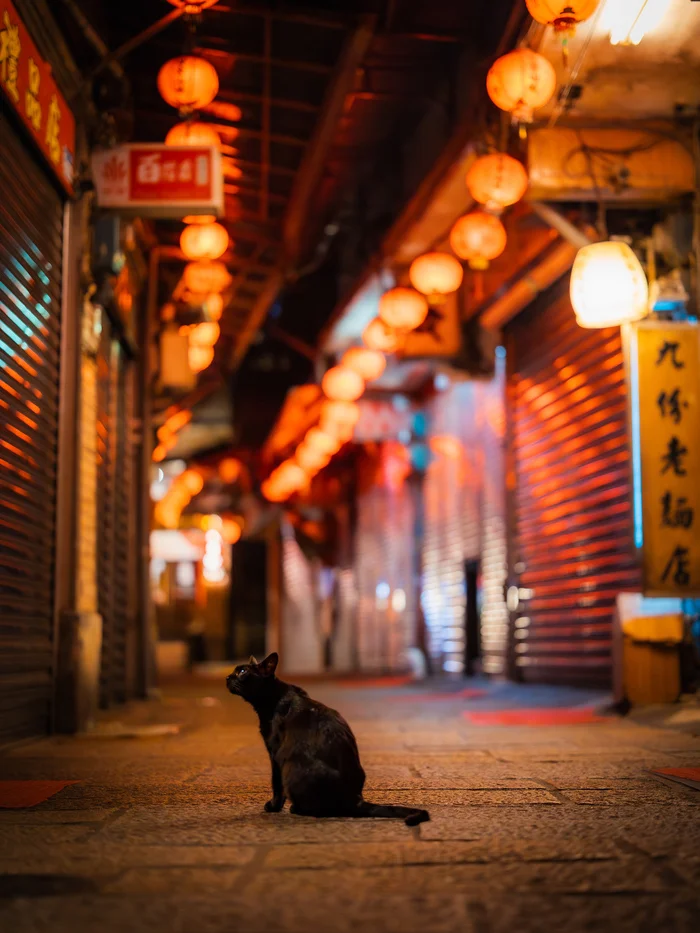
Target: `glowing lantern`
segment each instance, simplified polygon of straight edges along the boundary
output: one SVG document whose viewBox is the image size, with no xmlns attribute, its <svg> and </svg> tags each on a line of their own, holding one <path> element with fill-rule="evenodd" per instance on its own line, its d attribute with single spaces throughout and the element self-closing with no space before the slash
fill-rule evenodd
<svg viewBox="0 0 700 933">
<path fill-rule="evenodd" d="M 450 244 L 456 255 L 468 262 L 471 269 L 482 270 L 487 268 L 490 261 L 501 255 L 505 248 L 507 241 L 506 231 L 500 220 L 492 214 L 478 212 L 465 215 L 456 222 L 450 234 Z"/>
<path fill-rule="evenodd" d="M 205 225 L 196 224 L 185 227 L 180 236 L 180 246 L 185 257 L 192 260 L 216 260 L 225 253 L 229 245 L 229 235 L 225 228 L 218 222 Z"/>
<path fill-rule="evenodd" d="M 193 327 L 189 334 L 189 339 L 190 347 L 213 347 L 220 335 L 220 328 L 217 322 L 203 322 Z"/>
<path fill-rule="evenodd" d="M 398 333 L 387 326 L 381 318 L 377 317 L 370 322 L 363 332 L 362 337 L 364 343 L 368 348 L 386 353 L 393 353 L 399 348 L 400 340 Z"/>
<path fill-rule="evenodd" d="M 289 497 L 289 493 L 277 482 L 271 477 L 270 477 L 261 484 L 261 491 L 264 497 L 271 502 L 281 502 Z"/>
<path fill-rule="evenodd" d="M 588 245 L 580 249 L 576 256 L 571 274 L 570 295 L 578 324 L 585 328 L 598 328 L 616 326 L 643 318 L 648 313 L 648 284 L 643 268 L 631 248 L 623 242 L 608 241 Z"/>
<path fill-rule="evenodd" d="M 286 460 L 273 473 L 271 478 L 275 484 L 281 489 L 287 492 L 288 495 L 303 488 L 307 483 L 307 473 L 297 464 L 291 460 Z"/>
<path fill-rule="evenodd" d="M 493 103 L 500 109 L 511 113 L 514 119 L 523 123 L 532 122 L 534 110 L 545 105 L 551 99 L 556 87 L 556 74 L 552 65 L 545 57 L 527 48 L 520 48 L 499 58 L 490 69 L 487 76 L 487 91 Z"/>
<path fill-rule="evenodd" d="M 165 137 L 165 144 L 171 146 L 182 146 L 187 147 L 210 146 L 220 148 L 221 141 L 217 132 L 210 125 L 197 121 L 187 121 L 174 125 Z"/>
<path fill-rule="evenodd" d="M 191 15 L 198 15 L 204 10 L 214 6 L 219 0 L 167 0 L 170 4 L 178 8 L 183 9 L 186 14 Z"/>
<path fill-rule="evenodd" d="M 218 321 L 222 317 L 224 302 L 221 294 L 214 293 L 209 295 L 208 295 L 203 304 L 203 308 L 210 321 Z"/>
<path fill-rule="evenodd" d="M 311 476 L 327 465 L 330 459 L 330 455 L 314 448 L 304 443 L 297 450 L 295 455 L 296 461 L 305 472 Z"/>
<path fill-rule="evenodd" d="M 519 201 L 527 191 L 528 177 L 525 167 L 518 160 L 504 153 L 495 153 L 478 158 L 471 166 L 466 177 L 466 185 L 473 199 L 490 210 L 499 211 Z"/>
<path fill-rule="evenodd" d="M 177 482 L 181 484 L 186 491 L 193 497 L 197 495 L 202 491 L 204 484 L 204 480 L 201 474 L 197 470 L 189 469 L 182 473 L 178 478 Z"/>
<path fill-rule="evenodd" d="M 235 458 L 226 458 L 219 463 L 219 476 L 224 483 L 231 484 L 235 483 L 238 479 L 241 473 L 241 462 Z"/>
<path fill-rule="evenodd" d="M 460 287 L 463 277 L 463 270 L 461 264 L 451 256 L 445 253 L 433 252 L 422 255 L 412 262 L 409 271 L 409 278 L 415 289 L 428 297 L 429 303 L 437 303 L 447 295 L 453 293 Z"/>
<path fill-rule="evenodd" d="M 352 402 L 361 396 L 364 390 L 364 381 L 358 373 L 344 366 L 335 366 L 328 370 L 323 377 L 321 385 L 324 393 L 331 400 Z"/>
<path fill-rule="evenodd" d="M 601 0 L 525 0 L 528 10 L 533 19 L 542 25 L 552 25 L 557 32 L 573 33 L 576 25 L 588 19 L 595 11 Z M 629 0 L 623 0 L 624 4 L 629 6 Z"/>
<path fill-rule="evenodd" d="M 203 108 L 212 102 L 219 90 L 219 80 L 215 68 L 206 60 L 198 56 L 182 55 L 168 61 L 160 69 L 157 80 L 158 89 L 164 100 L 184 114 Z"/>
<path fill-rule="evenodd" d="M 340 446 L 338 439 L 320 428 L 312 428 L 307 434 L 305 438 L 304 445 L 311 449 L 316 450 L 325 455 L 329 456 L 337 452 Z"/>
<path fill-rule="evenodd" d="M 209 261 L 188 262 L 184 271 L 184 282 L 189 291 L 197 293 L 222 293 L 231 283 L 231 277 L 225 265 L 221 262 Z"/>
<path fill-rule="evenodd" d="M 379 303 L 379 315 L 381 319 L 388 327 L 404 331 L 410 331 L 421 325 L 427 316 L 429 308 L 426 298 L 412 288 L 396 287 L 383 294 Z"/>
<path fill-rule="evenodd" d="M 233 545 L 239 541 L 242 533 L 240 525 L 234 519 L 228 518 L 224 518 L 222 522 L 221 534 L 223 538 L 229 545 Z"/>
<path fill-rule="evenodd" d="M 217 219 L 215 215 L 206 215 L 188 215 L 183 218 L 183 223 L 188 224 L 205 224 L 214 223 Z"/>
<path fill-rule="evenodd" d="M 602 27 L 609 32 L 611 44 L 616 45 L 637 45 L 646 34 L 658 26 L 667 12 L 670 5 L 671 0 L 607 0 L 602 15 Z"/>
<path fill-rule="evenodd" d="M 207 368 L 212 363 L 214 356 L 214 350 L 212 347 L 198 346 L 190 346 L 188 352 L 189 365 L 192 372 L 197 373 L 202 371 Z"/>
<path fill-rule="evenodd" d="M 360 418 L 360 409 L 358 405 L 352 402 L 335 401 L 325 400 L 321 407 L 321 418 L 320 423 L 322 431 L 338 436 L 338 432 L 351 431 Z"/>
<path fill-rule="evenodd" d="M 386 360 L 384 356 L 381 352 L 367 348 L 353 347 L 346 351 L 341 360 L 342 365 L 354 370 L 366 381 L 372 381 L 378 379 L 384 372 L 386 365 Z"/>
</svg>

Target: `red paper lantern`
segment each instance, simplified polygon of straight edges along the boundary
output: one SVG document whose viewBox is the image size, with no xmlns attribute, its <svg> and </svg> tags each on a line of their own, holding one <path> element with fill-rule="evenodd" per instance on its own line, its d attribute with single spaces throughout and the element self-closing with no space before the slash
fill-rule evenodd
<svg viewBox="0 0 700 933">
<path fill-rule="evenodd" d="M 359 398 L 364 390 L 364 381 L 358 373 L 344 366 L 335 366 L 328 370 L 323 377 L 321 385 L 324 393 L 331 400 L 351 402 Z"/>
<path fill-rule="evenodd" d="M 209 261 L 189 262 L 184 271 L 184 283 L 189 291 L 197 293 L 222 293 L 231 283 L 231 277 L 225 265 L 221 262 Z"/>
<path fill-rule="evenodd" d="M 193 260 L 215 260 L 221 257 L 229 247 L 229 236 L 227 230 L 219 223 L 205 224 L 194 224 L 184 227 L 180 237 L 180 243 L 181 249 L 186 258 Z"/>
<path fill-rule="evenodd" d="M 399 348 L 401 340 L 399 334 L 394 330 L 386 325 L 382 319 L 378 317 L 370 322 L 363 332 L 362 338 L 364 343 L 368 348 L 386 353 L 394 353 Z"/>
<path fill-rule="evenodd" d="M 186 14 L 191 15 L 199 15 L 205 10 L 215 5 L 219 0 L 167 0 L 170 4 L 178 8 L 183 9 Z"/>
<path fill-rule="evenodd" d="M 321 469 L 326 466 L 330 459 L 330 455 L 314 448 L 303 442 L 297 449 L 295 456 L 296 461 L 303 470 L 309 475 L 313 475 Z"/>
<path fill-rule="evenodd" d="M 544 25 L 552 25 L 557 32 L 564 32 L 573 33 L 578 24 L 590 18 L 599 6 L 600 0 L 525 0 L 528 10 L 533 19 Z"/>
<path fill-rule="evenodd" d="M 185 121 L 173 126 L 166 136 L 165 144 L 171 146 L 195 147 L 202 146 L 212 146 L 220 149 L 221 141 L 217 132 L 207 124 L 195 121 Z"/>
<path fill-rule="evenodd" d="M 411 283 L 415 289 L 428 297 L 429 301 L 435 302 L 454 292 L 460 287 L 463 277 L 463 270 L 461 264 L 453 257 L 445 253 L 433 252 L 422 255 L 412 262 L 409 271 L 409 276 Z"/>
<path fill-rule="evenodd" d="M 199 56 L 181 55 L 168 61 L 160 69 L 157 81 L 158 90 L 166 103 L 178 109 L 181 113 L 186 114 L 205 107 L 215 98 L 219 88 L 219 82 L 216 70 L 209 62 Z"/>
<path fill-rule="evenodd" d="M 352 347 L 346 351 L 341 360 L 342 365 L 354 370 L 367 382 L 375 380 L 381 377 L 386 367 L 386 359 L 382 352 L 362 347 Z"/>
<path fill-rule="evenodd" d="M 466 175 L 466 185 L 473 199 L 490 210 L 499 211 L 519 201 L 526 192 L 528 185 L 528 176 L 525 168 L 518 160 L 504 153 L 494 153 L 477 158 Z"/>
<path fill-rule="evenodd" d="M 344 431 L 348 429 L 351 431 L 360 418 L 360 409 L 358 405 L 352 402 L 324 400 L 321 407 L 320 426 L 325 433 L 337 434 L 338 430 Z"/>
<path fill-rule="evenodd" d="M 240 540 L 242 533 L 241 527 L 236 520 L 229 518 L 223 518 L 221 532 L 223 538 L 228 544 L 233 545 Z"/>
<path fill-rule="evenodd" d="M 216 222 L 217 219 L 215 215 L 186 215 L 183 219 L 183 223 L 188 224 L 208 224 Z"/>
<path fill-rule="evenodd" d="M 340 444 L 336 437 L 320 428 L 316 427 L 309 430 L 306 435 L 304 443 L 308 448 L 316 450 L 323 454 L 330 456 L 338 451 Z"/>
<path fill-rule="evenodd" d="M 551 98 L 556 88 L 556 73 L 550 62 L 543 56 L 527 48 L 519 48 L 499 58 L 490 69 L 487 76 L 487 92 L 493 103 L 500 109 L 512 114 L 513 118 L 523 123 L 532 122 L 534 110 L 545 105 Z"/>
<path fill-rule="evenodd" d="M 189 332 L 189 341 L 190 347 L 213 347 L 219 338 L 220 334 L 220 328 L 218 323 L 214 322 L 203 322 L 194 326 Z"/>
<path fill-rule="evenodd" d="M 379 303 L 379 315 L 381 319 L 388 327 L 402 331 L 410 331 L 421 325 L 427 316 L 429 307 L 425 298 L 412 288 L 396 287 L 383 294 Z"/>
<path fill-rule="evenodd" d="M 499 218 L 491 214 L 480 212 L 465 215 L 458 220 L 453 227 L 450 236 L 450 244 L 456 255 L 469 264 L 470 268 L 477 270 L 482 270 L 488 267 L 490 261 L 498 257 L 504 251 L 507 241 L 507 235 L 504 227 Z"/>
</svg>

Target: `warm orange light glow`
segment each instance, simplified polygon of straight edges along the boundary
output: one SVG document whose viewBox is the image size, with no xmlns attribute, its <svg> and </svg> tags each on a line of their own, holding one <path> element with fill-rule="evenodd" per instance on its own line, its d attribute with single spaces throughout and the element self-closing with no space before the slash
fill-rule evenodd
<svg viewBox="0 0 700 933">
<path fill-rule="evenodd" d="M 228 544 L 233 545 L 240 540 L 242 533 L 241 527 L 236 520 L 229 518 L 224 518 L 222 521 L 221 533 L 223 538 Z"/>
<path fill-rule="evenodd" d="M 215 215 L 201 214 L 203 215 L 186 215 L 183 219 L 183 223 L 188 224 L 207 224 L 216 222 L 217 219 Z"/>
<path fill-rule="evenodd" d="M 641 264 L 632 249 L 625 242 L 607 241 L 584 246 L 577 254 L 572 268 L 570 284 L 570 296 L 578 324 L 585 328 L 598 328 L 616 326 L 641 319 L 648 313 L 648 282 Z"/>
<path fill-rule="evenodd" d="M 351 369 L 358 373 L 365 381 L 369 382 L 380 378 L 386 367 L 386 360 L 384 356 L 381 352 L 367 348 L 357 347 L 353 347 L 346 351 L 341 360 L 341 365 Z"/>
<path fill-rule="evenodd" d="M 358 405 L 352 402 L 334 401 L 327 400 L 322 403 L 321 410 L 321 419 L 320 423 L 321 429 L 327 433 L 338 435 L 338 430 L 349 429 L 352 433 L 352 429 L 359 420 L 360 416 L 360 409 Z"/>
<path fill-rule="evenodd" d="M 305 487 L 308 481 L 308 475 L 298 464 L 291 460 L 286 460 L 276 468 L 268 479 L 270 485 L 270 489 L 275 491 L 280 494 L 282 499 L 290 498 L 289 496 Z"/>
<path fill-rule="evenodd" d="M 176 108 L 182 113 L 189 113 L 207 106 L 217 95 L 219 88 L 219 80 L 215 68 L 206 60 L 198 56 L 182 55 L 167 61 L 160 69 L 157 81 L 158 89 L 165 102 Z"/>
<path fill-rule="evenodd" d="M 211 364 L 214 358 L 214 350 L 212 347 L 200 346 L 190 346 L 188 352 L 188 357 L 190 368 L 195 374 L 208 368 Z"/>
<path fill-rule="evenodd" d="M 528 10 L 533 19 L 542 25 L 552 25 L 557 32 L 573 32 L 576 25 L 590 18 L 599 6 L 600 0 L 525 0 Z"/>
<path fill-rule="evenodd" d="M 463 270 L 461 265 L 454 257 L 444 253 L 432 252 L 416 258 L 412 263 L 409 270 L 409 277 L 413 287 L 433 301 L 456 291 L 461 285 L 463 278 Z"/>
<path fill-rule="evenodd" d="M 316 450 L 322 454 L 330 456 L 337 452 L 340 446 L 338 439 L 322 429 L 316 427 L 309 430 L 305 438 L 304 444 L 310 449 Z"/>
<path fill-rule="evenodd" d="M 368 348 L 386 353 L 392 353 L 396 352 L 400 345 L 400 338 L 398 333 L 393 329 L 388 327 L 381 318 L 377 317 L 370 322 L 363 332 L 362 337 L 363 342 Z"/>
<path fill-rule="evenodd" d="M 191 15 L 196 15 L 213 6 L 219 1 L 217 0 L 167 0 L 173 6 L 184 9 L 185 13 Z"/>
<path fill-rule="evenodd" d="M 556 74 L 552 65 L 545 57 L 527 48 L 519 48 L 499 58 L 490 69 L 487 76 L 487 91 L 493 103 L 500 109 L 511 113 L 516 120 L 526 123 L 532 122 L 534 110 L 545 105 L 551 99 L 556 87 Z"/>
<path fill-rule="evenodd" d="M 306 443 L 302 443 L 297 449 L 295 456 L 297 462 L 302 469 L 309 475 L 313 475 L 326 466 L 330 459 L 330 454 L 321 451 L 310 446 Z"/>
<path fill-rule="evenodd" d="M 204 322 L 194 326 L 189 333 L 189 337 L 190 347 L 213 347 L 217 341 L 220 335 L 220 328 L 217 322 Z"/>
<path fill-rule="evenodd" d="M 383 294 L 379 303 L 379 315 L 382 321 L 390 328 L 405 331 L 410 331 L 421 325 L 427 316 L 429 308 L 426 298 L 412 288 L 396 287 Z"/>
<path fill-rule="evenodd" d="M 235 458 L 226 458 L 220 462 L 218 470 L 220 478 L 224 483 L 231 484 L 235 483 L 239 478 L 241 474 L 242 466 L 241 462 Z"/>
<path fill-rule="evenodd" d="M 354 371 L 343 366 L 335 366 L 328 370 L 323 377 L 321 386 L 326 397 L 332 400 L 352 402 L 359 398 L 364 390 L 364 381 L 360 375 Z"/>
<path fill-rule="evenodd" d="M 177 483 L 182 485 L 192 497 L 196 496 L 202 491 L 204 484 L 204 480 L 202 474 L 198 471 L 194 469 L 188 469 L 177 478 Z"/>
<path fill-rule="evenodd" d="M 210 146 L 220 148 L 222 142 L 217 132 L 210 125 L 197 121 L 185 121 L 173 126 L 167 134 L 165 140 L 165 144 L 171 146 L 182 146 L 187 147 Z"/>
<path fill-rule="evenodd" d="M 204 310 L 208 317 L 212 321 L 219 321 L 222 315 L 224 304 L 223 298 L 221 294 L 214 293 L 207 296 L 203 305 Z"/>
<path fill-rule="evenodd" d="M 157 445 L 153 452 L 152 456 L 152 460 L 155 464 L 163 461 L 167 455 L 168 451 L 168 447 L 162 443 Z"/>
<path fill-rule="evenodd" d="M 186 286 L 191 292 L 200 293 L 219 293 L 225 290 L 231 283 L 231 277 L 224 263 L 213 261 L 198 261 L 188 263 L 184 271 L 184 281 Z"/>
<path fill-rule="evenodd" d="M 464 456 L 464 449 L 460 440 L 456 437 L 452 435 L 435 435 L 430 439 L 429 444 L 430 449 L 434 454 L 442 456 L 448 459 L 459 460 Z"/>
<path fill-rule="evenodd" d="M 505 153 L 494 153 L 478 158 L 471 166 L 466 177 L 466 185 L 473 199 L 491 210 L 501 210 L 519 201 L 526 192 L 528 185 L 528 174 L 521 162 Z"/>
<path fill-rule="evenodd" d="M 229 234 L 219 222 L 205 225 L 196 224 L 186 226 L 181 233 L 180 240 L 181 250 L 187 259 L 196 260 L 216 260 L 225 253 L 229 245 Z"/>
<path fill-rule="evenodd" d="M 472 269 L 482 270 L 488 267 L 490 261 L 501 255 L 505 248 L 507 241 L 507 236 L 504 226 L 498 218 L 491 214 L 480 212 L 465 215 L 458 220 L 453 227 L 450 236 L 450 244 L 457 256 L 466 261 Z"/>
<path fill-rule="evenodd" d="M 270 477 L 261 484 L 261 491 L 263 495 L 268 501 L 277 503 L 284 501 L 289 497 L 290 493 Z"/>
</svg>

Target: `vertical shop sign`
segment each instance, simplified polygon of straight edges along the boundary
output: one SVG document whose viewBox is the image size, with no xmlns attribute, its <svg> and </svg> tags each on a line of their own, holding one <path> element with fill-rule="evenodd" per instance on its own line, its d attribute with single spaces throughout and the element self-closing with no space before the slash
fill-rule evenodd
<svg viewBox="0 0 700 933">
<path fill-rule="evenodd" d="M 51 73 L 51 66 L 42 58 L 12 3 L 7 0 L 0 0 L 0 86 L 11 107 L 18 115 L 38 145 L 62 185 L 68 193 L 72 193 L 75 151 L 75 120 Z"/>
<path fill-rule="evenodd" d="M 700 596 L 700 328 L 694 323 L 649 321 L 632 327 L 630 343 L 630 363 L 636 534 L 643 556 L 644 591 L 646 595 Z"/>
</svg>

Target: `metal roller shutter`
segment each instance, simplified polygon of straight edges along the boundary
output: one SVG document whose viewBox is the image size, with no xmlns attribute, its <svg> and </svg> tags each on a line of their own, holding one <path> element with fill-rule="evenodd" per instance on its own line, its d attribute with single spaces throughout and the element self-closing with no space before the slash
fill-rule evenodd
<svg viewBox="0 0 700 933">
<path fill-rule="evenodd" d="M 627 399 L 620 329 L 584 330 L 577 326 L 568 296 L 568 282 L 561 281 L 507 327 L 509 367 L 509 405 L 511 464 L 515 481 L 511 502 L 511 579 L 520 585 L 520 603 L 512 618 L 513 660 L 516 671 L 526 679 L 607 683 L 611 675 L 611 629 L 616 595 L 620 590 L 640 589 L 640 573 L 634 557 L 630 462 L 627 423 Z"/>
<path fill-rule="evenodd" d="M 53 635 L 55 531 L 63 204 L 59 196 L 0 111 L 0 743 L 48 732 L 50 725 L 53 679 Z"/>
</svg>

